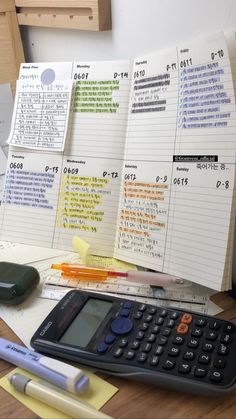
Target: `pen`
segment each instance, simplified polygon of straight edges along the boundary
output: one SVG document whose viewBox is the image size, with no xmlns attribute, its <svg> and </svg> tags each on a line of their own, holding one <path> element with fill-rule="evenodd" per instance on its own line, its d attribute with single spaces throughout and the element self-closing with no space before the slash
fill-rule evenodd
<svg viewBox="0 0 236 419">
<path fill-rule="evenodd" d="M 63 263 L 61 264 L 52 264 L 50 268 L 61 270 L 64 277 L 86 280 L 105 281 L 108 277 L 119 278 L 124 278 L 131 282 L 143 283 L 155 286 L 165 286 L 169 284 L 179 284 L 184 283 L 182 279 L 174 276 L 163 273 L 156 272 L 142 271 L 130 271 L 126 272 L 110 270 L 103 269 L 83 266 L 78 264 L 73 264 Z"/>
<path fill-rule="evenodd" d="M 88 404 L 84 402 L 76 400 L 71 397 L 60 392 L 50 387 L 45 384 L 35 381 L 21 374 L 15 374 L 17 373 L 8 375 L 8 379 L 11 385 L 17 390 L 22 393 L 24 393 L 50 406 L 55 408 L 60 411 L 73 418 L 94 419 L 99 418 L 103 419 L 111 417 L 97 410 Z"/>
<path fill-rule="evenodd" d="M 80 369 L 65 363 L 30 350 L 25 347 L 0 337 L 0 358 L 1 358 L 28 371 L 33 373 L 38 376 L 43 378 L 67 391 L 75 393 L 81 393 L 88 387 L 89 379 Z"/>
</svg>

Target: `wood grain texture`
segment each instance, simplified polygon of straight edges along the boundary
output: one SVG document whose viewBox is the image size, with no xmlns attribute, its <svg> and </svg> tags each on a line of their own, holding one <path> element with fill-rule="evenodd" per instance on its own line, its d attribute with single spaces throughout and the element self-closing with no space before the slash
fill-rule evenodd
<svg viewBox="0 0 236 419">
<path fill-rule="evenodd" d="M 15 4 L 14 0 L 1 0 L 0 3 L 0 13 L 4 13 L 8 11 L 15 11 Z"/>
<path fill-rule="evenodd" d="M 108 30 L 111 29 L 111 0 L 16 0 L 17 12 L 18 21 L 20 25 L 25 25 L 69 29 L 74 29 L 98 31 Z"/>
<path fill-rule="evenodd" d="M 6 83 L 10 82 L 14 92 L 15 88 L 15 82 L 18 78 L 20 64 L 24 61 L 24 54 L 17 19 L 15 9 L 15 7 L 12 8 L 12 0 L 3 0 L 3 4 L 0 0 L 1 7 L 0 14 L 0 79 L 0 83 Z"/>
<path fill-rule="evenodd" d="M 156 386 L 148 385 L 144 383 L 130 381 L 115 377 L 107 376 L 103 374 L 98 374 L 100 375 L 119 388 L 119 392 L 102 408 L 102 411 L 118 419 L 182 419 L 232 419 L 236 418 L 236 391 L 233 392 L 226 396 L 212 398 L 208 397 L 185 394 L 180 392 L 167 390 Z M 0 389 L 1 406 L 0 419 L 35 419 L 38 417 L 1 388 Z M 219 317 L 232 320 L 236 323 L 236 301 L 226 293 L 220 293 L 213 296 L 212 300 L 223 308 L 223 312 L 219 314 Z M 1 319 L 0 321 L 0 336 L 7 338 L 18 343 L 21 343 L 19 339 L 14 333 Z M 0 377 L 12 371 L 12 366 L 6 362 L 0 360 Z"/>
</svg>

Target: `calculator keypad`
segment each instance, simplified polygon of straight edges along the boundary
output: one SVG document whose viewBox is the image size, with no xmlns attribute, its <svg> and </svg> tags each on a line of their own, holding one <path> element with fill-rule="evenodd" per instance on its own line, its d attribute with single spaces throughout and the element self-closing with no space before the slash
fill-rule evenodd
<svg viewBox="0 0 236 419">
<path fill-rule="evenodd" d="M 236 351 L 235 327 L 232 323 L 195 313 L 185 313 L 179 310 L 160 308 L 128 301 L 123 303 L 117 317 L 113 319 L 110 326 L 106 332 L 104 339 L 97 347 L 97 351 L 101 356 L 105 353 L 111 359 L 116 358 L 120 363 L 148 369 L 196 380 L 223 386 L 231 385 L 236 373 L 231 366 L 236 364 L 234 358 Z"/>
</svg>

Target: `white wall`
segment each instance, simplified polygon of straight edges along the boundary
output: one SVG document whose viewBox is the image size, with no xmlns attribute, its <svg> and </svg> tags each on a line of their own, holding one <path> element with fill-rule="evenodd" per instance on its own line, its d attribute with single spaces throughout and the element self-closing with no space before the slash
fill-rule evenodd
<svg viewBox="0 0 236 419">
<path fill-rule="evenodd" d="M 236 0 L 112 0 L 112 31 L 100 32 L 24 27 L 22 31 L 26 60 L 35 62 L 48 61 L 101 60 L 126 58 L 130 59 L 157 49 L 173 45 L 190 38 L 228 28 L 236 27 Z"/>
</svg>

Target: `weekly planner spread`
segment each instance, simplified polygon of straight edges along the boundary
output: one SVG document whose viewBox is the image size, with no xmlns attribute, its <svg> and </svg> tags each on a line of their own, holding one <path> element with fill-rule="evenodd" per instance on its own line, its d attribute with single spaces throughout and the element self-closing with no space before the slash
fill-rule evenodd
<svg viewBox="0 0 236 419">
<path fill-rule="evenodd" d="M 21 64 L 9 143 L 11 144 L 8 161 L 4 196 L 0 215 L 1 239 L 33 245 L 70 250 L 72 237 L 78 235 L 90 244 L 91 253 L 106 256 L 112 256 L 122 260 L 181 277 L 217 290 L 231 288 L 231 261 L 233 248 L 236 132 L 235 93 L 235 58 L 232 54 L 232 43 L 236 45 L 233 33 L 230 46 L 222 32 L 138 58 L 133 62 L 123 61 Z"/>
</svg>

